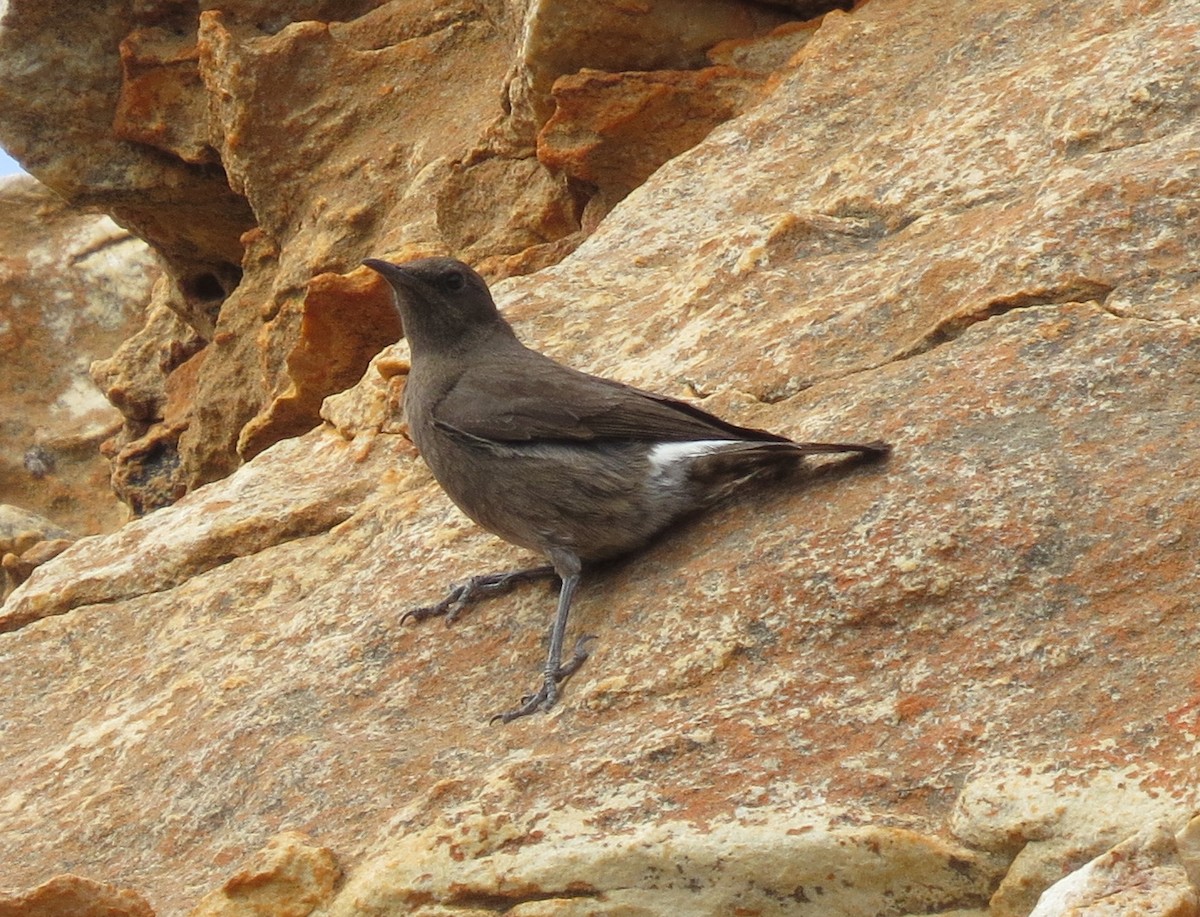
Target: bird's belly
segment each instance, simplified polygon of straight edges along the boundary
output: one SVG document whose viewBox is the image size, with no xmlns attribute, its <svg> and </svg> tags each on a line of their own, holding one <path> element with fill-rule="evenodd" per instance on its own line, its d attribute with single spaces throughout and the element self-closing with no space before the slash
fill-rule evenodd
<svg viewBox="0 0 1200 917">
<path fill-rule="evenodd" d="M 638 443 L 600 444 L 543 443 L 534 445 L 494 443 L 436 435 L 428 443 L 416 442 L 437 480 L 460 509 L 482 527 L 515 544 L 543 552 L 565 548 L 585 560 L 603 560 L 639 548 L 695 504 L 684 483 L 668 490 L 655 485 L 646 446 Z"/>
</svg>

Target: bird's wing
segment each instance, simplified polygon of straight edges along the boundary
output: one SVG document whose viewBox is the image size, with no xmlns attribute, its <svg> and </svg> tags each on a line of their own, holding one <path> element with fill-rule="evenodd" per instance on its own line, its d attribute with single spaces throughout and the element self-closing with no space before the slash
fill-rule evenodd
<svg viewBox="0 0 1200 917">
<path fill-rule="evenodd" d="M 536 352 L 527 350 L 535 359 L 522 359 L 519 373 L 501 374 L 494 365 L 464 372 L 450 392 L 433 407 L 432 421 L 442 429 L 497 442 L 632 440 L 637 441 L 681 441 L 697 439 L 732 439 L 788 442 L 787 438 L 759 430 L 733 425 L 687 403 L 565 367 Z"/>
</svg>

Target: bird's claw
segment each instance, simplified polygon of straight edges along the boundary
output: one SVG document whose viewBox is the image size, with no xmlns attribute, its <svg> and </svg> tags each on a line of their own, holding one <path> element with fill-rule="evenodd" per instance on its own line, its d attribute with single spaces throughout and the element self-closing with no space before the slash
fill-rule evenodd
<svg viewBox="0 0 1200 917">
<path fill-rule="evenodd" d="M 400 618 L 401 625 L 410 619 L 419 623 L 435 617 L 444 617 L 448 626 L 452 624 L 466 607 L 489 594 L 505 592 L 517 583 L 554 575 L 553 568 L 543 567 L 472 576 L 465 581 L 452 584 L 446 597 L 437 603 L 408 610 Z"/>
<path fill-rule="evenodd" d="M 461 611 L 473 598 L 474 589 L 470 581 L 466 583 L 454 584 L 446 597 L 434 605 L 424 606 L 408 610 L 401 616 L 400 621 L 402 625 L 409 620 L 420 622 L 436 617 L 446 617 L 446 624 L 451 624 L 458 616 Z"/>
<path fill-rule="evenodd" d="M 571 657 L 565 664 L 561 664 L 545 674 L 541 688 L 537 692 L 524 695 L 516 708 L 496 714 L 489 721 L 489 725 L 499 722 L 506 724 L 515 720 L 532 714 L 539 710 L 549 711 L 557 701 L 558 693 L 558 684 L 572 675 L 579 669 L 589 656 L 586 646 L 590 641 L 597 639 L 595 635 L 588 634 L 582 636 L 576 641 Z"/>
</svg>

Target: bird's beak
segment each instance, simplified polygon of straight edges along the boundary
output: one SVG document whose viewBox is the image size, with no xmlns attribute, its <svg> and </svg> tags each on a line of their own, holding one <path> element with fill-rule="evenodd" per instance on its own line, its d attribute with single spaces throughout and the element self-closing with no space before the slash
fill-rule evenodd
<svg viewBox="0 0 1200 917">
<path fill-rule="evenodd" d="M 402 266 L 379 259 L 365 259 L 362 264 L 378 273 L 395 288 L 411 286 L 412 278 Z"/>
</svg>

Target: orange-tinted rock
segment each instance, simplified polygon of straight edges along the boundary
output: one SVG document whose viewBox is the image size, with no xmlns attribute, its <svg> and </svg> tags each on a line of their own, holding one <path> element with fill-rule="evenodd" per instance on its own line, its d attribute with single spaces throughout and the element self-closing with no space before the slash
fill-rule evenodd
<svg viewBox="0 0 1200 917">
<path fill-rule="evenodd" d="M 110 358 L 92 364 L 91 377 L 126 419 L 119 433 L 104 443 L 101 452 L 110 460 L 112 491 L 138 516 L 176 501 L 186 491 L 177 442 L 191 415 L 199 366 L 205 358 L 204 339 L 178 316 L 179 295 L 167 277 L 156 283 L 144 328 L 124 342 Z"/>
<path fill-rule="evenodd" d="M 6 894 L 0 891 L 0 917 L 97 917 L 154 917 L 154 911 L 143 897 L 133 890 L 116 887 L 75 875 L 66 874 L 55 877 L 27 891 Z"/>
<path fill-rule="evenodd" d="M 453 250 L 471 259 L 509 259 L 530 248 L 545 248 L 578 229 L 577 204 L 569 191 L 534 159 L 482 156 L 479 148 L 502 113 L 497 90 L 511 58 L 516 26 L 477 15 L 473 4 L 433 5 L 385 6 L 350 23 L 301 22 L 270 34 L 251 28 L 236 14 L 211 11 L 200 20 L 200 68 L 214 104 L 222 141 L 221 155 L 235 187 L 251 201 L 261 228 L 250 236 L 243 285 L 225 301 L 197 390 L 198 402 L 181 440 L 182 468 L 191 487 L 227 474 L 246 456 L 317 425 L 321 398 L 358 380 L 370 356 L 395 335 L 395 323 L 378 313 L 356 316 L 352 289 L 347 304 L 319 292 L 324 276 L 347 275 L 368 254 L 401 258 Z M 304 322 L 332 333 L 321 340 L 307 336 Z M 377 306 L 383 294 L 372 287 Z"/>
<path fill-rule="evenodd" d="M 308 837 L 298 832 L 286 832 L 274 838 L 219 889 L 207 895 L 188 917 L 248 917 L 252 915 L 269 915 L 273 917 L 307 917 L 315 907 L 327 903 L 332 897 L 335 884 L 341 876 L 335 856 L 329 849 L 313 845 Z"/>
<path fill-rule="evenodd" d="M 778 26 L 766 35 L 722 41 L 708 51 L 707 58 L 711 63 L 770 78 L 783 68 L 791 57 L 804 47 L 820 27 L 820 19 L 808 22 L 791 22 Z"/>
<path fill-rule="evenodd" d="M 1121 915 L 1156 915 L 1160 917 L 1197 917 L 1200 913 L 1200 891 L 1192 884 L 1173 832 L 1156 823 L 1145 828 L 1057 883 L 1043 894 L 1029 917 L 1117 917 Z"/>
<path fill-rule="evenodd" d="M 179 28 L 188 15 L 188 5 L 112 3 L 80 5 L 59 0 L 16 0 L 8 4 L 0 37 L 0 140 L 28 171 L 73 205 L 101 209 L 151 244 L 179 282 L 197 322 L 207 321 L 236 281 L 241 253 L 238 237 L 254 220 L 244 200 L 231 191 L 220 165 L 188 163 L 138 140 L 124 138 L 113 128 L 123 85 L 118 49 L 127 36 L 145 26 Z M 153 97 L 179 111 L 197 109 L 196 103 L 175 98 L 170 92 L 147 93 L 131 90 L 143 102 Z M 153 133 L 154 116 L 143 111 L 138 121 Z M 180 134 L 193 135 L 193 128 L 178 125 Z M 123 112 L 120 123 L 127 124 L 129 112 Z"/>
<path fill-rule="evenodd" d="M 438 226 L 449 250 L 464 260 L 475 263 L 480 270 L 494 276 L 488 265 L 504 259 L 535 257 L 533 253 L 553 246 L 579 230 L 582 205 L 561 175 L 554 174 L 534 157 L 514 159 L 490 156 L 475 161 L 456 163 L 440 189 L 437 204 Z"/>
<path fill-rule="evenodd" d="M 518 63 L 506 88 L 516 130 L 529 142 L 554 111 L 551 89 L 559 77 L 585 69 L 613 72 L 694 69 L 706 65 L 706 50 L 722 41 L 762 34 L 796 16 L 767 6 L 727 0 L 698 4 L 685 0 L 633 0 L 605 0 L 583 3 L 572 0 L 552 0 L 535 5 L 518 50 Z"/>
<path fill-rule="evenodd" d="M 587 68 L 558 78 L 551 89 L 555 110 L 536 136 L 538 160 L 588 189 L 591 218 L 584 220 L 584 235 L 591 233 L 602 216 L 664 163 L 693 147 L 717 126 L 741 113 L 760 99 L 775 74 L 808 42 L 820 24 L 815 21 L 782 24 L 767 34 L 726 40 L 709 49 L 706 56 L 715 65 L 698 69 L 611 73 Z"/>
<path fill-rule="evenodd" d="M 733 0 L 705 4 L 541 2 L 527 9 L 471 0 L 305 4 L 266 2 L 196 10 L 187 4 L 133 4 L 107 15 L 15 1 L 9 14 L 13 99 L 0 108 L 0 128 L 28 167 L 71 200 L 102 206 L 153 244 L 169 265 L 176 295 L 161 297 L 210 346 L 187 418 L 162 428 L 137 405 L 112 448 L 119 490 L 126 501 L 147 510 L 179 491 L 228 474 L 248 455 L 317 424 L 321 387 L 290 375 L 291 355 L 305 350 L 299 318 L 309 283 L 325 274 L 347 275 L 365 257 L 454 252 L 496 279 L 553 265 L 575 249 L 613 203 L 662 161 L 734 111 L 720 98 L 700 99 L 714 79 L 678 76 L 703 82 L 670 112 L 679 121 L 667 137 L 645 127 L 665 111 L 646 99 L 640 127 L 608 140 L 579 170 L 599 173 L 603 192 L 591 202 L 571 169 L 550 171 L 534 155 L 534 137 L 551 110 L 553 79 L 588 65 L 618 70 L 702 66 L 713 43 L 762 35 L 793 14 Z M 147 374 L 130 349 L 104 366 L 106 377 L 129 380 Z M 62 49 L 70 49 L 68 67 L 46 63 Z M 163 349 L 179 337 L 158 323 Z M 656 142 L 642 152 L 631 148 L 649 136 Z"/>
<path fill-rule="evenodd" d="M 610 73 L 588 70 L 559 78 L 554 85 L 555 112 L 538 135 L 538 159 L 547 166 L 596 188 L 609 208 L 644 182 L 659 166 L 695 145 L 717 126 L 740 112 L 757 95 L 759 81 L 740 71 L 725 67 L 711 67 L 693 71 L 664 71 L 645 73 Z"/>
<path fill-rule="evenodd" d="M 194 30 L 184 33 L 159 27 L 134 30 L 120 44 L 122 79 L 113 130 L 116 137 L 148 144 L 171 153 L 188 162 L 201 163 L 218 161 L 210 143 L 207 103 L 198 69 L 198 52 Z"/>
<path fill-rule="evenodd" d="M 0 601 L 6 598 L 19 585 L 25 581 L 36 567 L 54 558 L 74 542 L 72 537 L 38 541 L 20 554 L 5 550 L 0 544 L 0 564 L 3 570 L 3 580 L 0 584 Z"/>
<path fill-rule="evenodd" d="M 287 358 L 288 388 L 243 429 L 238 446 L 239 454 L 248 459 L 280 439 L 303 434 L 319 423 L 319 411 L 324 398 L 349 388 L 361 378 L 372 356 L 401 337 L 402 329 L 390 288 L 364 267 L 349 275 L 325 273 L 312 279 L 302 304 L 299 333 L 295 347 Z"/>
<path fill-rule="evenodd" d="M 0 504 L 0 603 L 17 587 L 26 580 L 36 567 L 57 555 L 74 541 L 72 533 L 37 514 L 16 506 Z"/>
</svg>

